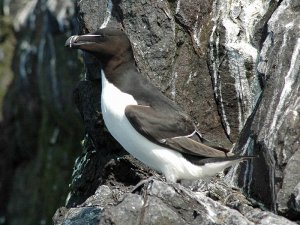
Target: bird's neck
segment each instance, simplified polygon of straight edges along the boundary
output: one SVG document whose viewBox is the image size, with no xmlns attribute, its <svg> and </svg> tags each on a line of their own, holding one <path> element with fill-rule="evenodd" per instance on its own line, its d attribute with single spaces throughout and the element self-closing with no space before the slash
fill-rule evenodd
<svg viewBox="0 0 300 225">
<path fill-rule="evenodd" d="M 115 70 L 109 70 L 105 69 L 106 67 L 103 68 L 105 77 L 108 82 L 113 84 L 122 91 L 126 92 L 129 90 L 127 90 L 132 84 L 137 83 L 140 78 L 139 73 L 133 60 L 127 62 L 119 64 L 118 66 L 113 69 Z"/>
<path fill-rule="evenodd" d="M 103 65 L 103 69 L 104 71 L 107 76 L 108 77 L 112 76 L 116 74 L 120 71 L 124 70 L 124 68 L 129 66 L 134 65 L 134 61 L 133 56 L 130 52 L 124 52 L 120 54 L 110 57 Z"/>
</svg>

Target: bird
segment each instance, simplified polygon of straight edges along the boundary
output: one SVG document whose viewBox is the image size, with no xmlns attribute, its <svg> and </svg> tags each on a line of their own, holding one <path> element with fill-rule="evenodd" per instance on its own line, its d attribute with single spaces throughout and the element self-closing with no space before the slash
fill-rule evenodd
<svg viewBox="0 0 300 225">
<path fill-rule="evenodd" d="M 248 156 L 235 155 L 226 149 L 212 144 L 203 137 L 188 114 L 181 109 L 178 105 L 167 97 L 139 71 L 135 62 L 132 46 L 130 41 L 126 34 L 123 30 L 116 28 L 103 28 L 91 33 L 80 35 L 73 35 L 66 40 L 65 46 L 74 49 L 79 49 L 92 54 L 101 64 L 102 71 L 101 76 L 102 89 L 101 96 L 101 109 L 105 125 L 108 130 L 115 139 L 121 144 L 123 148 L 133 156 L 151 168 L 163 174 L 168 182 L 176 182 L 182 180 L 195 180 L 214 175 L 233 165 L 252 157 Z"/>
</svg>

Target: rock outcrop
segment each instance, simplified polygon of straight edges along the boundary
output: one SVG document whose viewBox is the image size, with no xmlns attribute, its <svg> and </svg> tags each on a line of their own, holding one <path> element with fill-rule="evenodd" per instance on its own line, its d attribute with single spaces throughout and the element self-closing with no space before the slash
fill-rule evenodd
<svg viewBox="0 0 300 225">
<path fill-rule="evenodd" d="M 2 43 L 9 43 L 11 49 L 14 44 L 12 70 L 14 76 L 3 101 L 0 140 L 0 201 L 7 203 L 0 206 L 0 224 L 51 224 L 50 219 L 58 205 L 66 205 L 56 211 L 53 220 L 55 224 L 253 224 L 293 224 L 300 221 L 300 114 L 299 46 L 300 2 L 296 0 L 184 0 L 169 1 L 97 0 L 71 1 L 41 0 L 21 1 L 0 1 L 1 16 L 15 18 L 8 24 L 9 30 L 0 29 L 0 63 L 12 58 Z M 180 184 L 168 184 L 156 178 L 133 193 L 129 191 L 141 180 L 153 175 L 159 177 L 156 173 L 126 153 L 105 129 L 100 108 L 100 69 L 91 55 L 83 53 L 83 66 L 75 52 L 62 48 L 66 38 L 74 33 L 88 33 L 105 26 L 122 27 L 131 41 L 137 66 L 161 91 L 187 111 L 204 137 L 239 154 L 252 154 L 260 156 L 251 162 L 237 166 L 216 177 L 192 182 L 184 181 Z M 75 162 L 71 183 L 68 188 L 71 167 L 82 145 L 82 152 Z M 80 113 L 85 129 L 85 137 L 79 116 L 72 103 L 72 97 Z M 9 75 L 0 80 L 9 83 Z M 84 75 L 79 74 L 84 66 L 86 70 Z M 11 69 L 5 67 L 8 75 Z M 0 103 L 3 95 L 0 91 Z"/>
<path fill-rule="evenodd" d="M 84 153 L 76 160 L 71 189 L 66 208 L 59 209 L 54 217 L 55 224 L 75 224 L 80 221 L 89 221 L 93 224 L 113 224 L 136 223 L 154 224 L 163 221 L 167 224 L 273 224 L 294 223 L 274 213 L 284 216 L 291 220 L 299 220 L 299 142 L 299 40 L 297 36 L 300 19 L 298 13 L 300 4 L 295 1 L 182 1 L 78 1 L 79 22 L 82 32 L 90 32 L 105 26 L 122 27 L 130 38 L 138 67 L 164 93 L 176 102 L 190 114 L 205 137 L 229 148 L 235 142 L 234 151 L 243 154 L 254 154 L 260 156 L 252 162 L 237 166 L 228 171 L 225 177 L 199 182 L 183 182 L 183 186 L 161 182 L 156 180 L 137 193 L 127 193 L 139 180 L 156 173 L 142 165 L 124 152 L 105 130 L 101 116 L 99 99 L 100 91 L 100 71 L 89 54 L 83 55 L 87 69 L 85 76 L 87 80 L 80 82 L 75 91 L 75 99 L 86 126 L 87 135 L 84 142 Z M 240 192 L 229 186 L 238 186 L 251 201 L 246 199 Z M 95 4 L 102 7 L 94 8 Z"/>
<path fill-rule="evenodd" d="M 60 208 L 56 213 L 54 217 L 54 224 L 72 225 L 77 224 L 114 224 L 118 225 L 125 224 L 143 224 L 148 225 L 159 224 L 182 225 L 187 224 L 204 225 L 211 224 L 234 225 L 255 225 L 253 224 L 267 225 L 271 224 L 276 225 L 284 224 L 289 225 L 296 225 L 296 223 L 290 221 L 283 217 L 252 207 L 250 203 L 239 191 L 230 189 L 226 184 L 216 180 L 206 183 L 207 187 L 200 190 L 195 189 L 192 191 L 185 188 L 179 184 L 167 184 L 163 182 L 155 180 L 138 193 L 124 193 L 124 189 L 103 185 L 99 186 L 94 195 L 90 197 L 82 204 L 74 208 Z"/>
<path fill-rule="evenodd" d="M 300 219 L 300 210 L 297 198 L 297 185 L 299 185 L 300 179 L 299 157 L 300 155 L 300 121 L 299 117 L 300 109 L 300 85 L 299 78 L 300 72 L 299 68 L 300 52 L 300 39 L 296 34 L 300 32 L 298 24 L 300 21 L 299 9 L 300 5 L 299 1 L 282 1 L 276 9 L 265 25 L 265 37 L 261 42 L 261 46 L 258 57 L 256 69 L 263 85 L 263 90 L 261 98 L 261 102 L 257 105 L 257 110 L 249 122 L 252 124 L 243 131 L 248 135 L 242 134 L 240 147 L 248 142 L 248 149 L 255 154 L 260 155 L 260 160 L 253 164 L 253 170 L 248 178 L 247 191 L 254 198 L 260 201 L 273 210 L 292 219 Z M 244 179 L 240 174 L 240 180 Z M 262 192 L 262 185 L 265 189 Z"/>
<path fill-rule="evenodd" d="M 0 224 L 51 224 L 53 214 L 59 205 L 64 205 L 72 172 L 72 166 L 81 149 L 80 144 L 83 134 L 83 128 L 80 116 L 72 100 L 72 91 L 80 76 L 81 67 L 77 52 L 66 52 L 62 43 L 75 27 L 74 18 L 75 7 L 73 1 L 42 1 L 38 0 L 24 1 L 1 1 L 0 55 L 2 55 L 0 74 L 1 83 L 0 87 L 5 84 L 5 92 L 1 106 L 0 129 Z M 2 91 L 0 103 L 2 102 Z"/>
<path fill-rule="evenodd" d="M 254 119 L 252 136 L 256 136 L 256 143 L 259 145 L 266 156 L 266 162 L 271 163 L 269 174 L 275 179 L 270 183 L 273 190 L 274 200 L 273 204 L 276 204 L 278 212 L 296 218 L 300 217 L 299 199 L 297 201 L 297 184 L 299 187 L 300 177 L 300 166 L 299 162 L 300 158 L 300 84 L 299 80 L 300 70 L 300 39 L 298 35 L 300 28 L 296 24 L 300 22 L 300 17 L 299 13 L 300 3 L 297 1 L 283 1 L 268 22 L 268 34 L 263 44 L 260 55 L 258 70 L 263 77 L 265 88 L 261 103 Z"/>
</svg>

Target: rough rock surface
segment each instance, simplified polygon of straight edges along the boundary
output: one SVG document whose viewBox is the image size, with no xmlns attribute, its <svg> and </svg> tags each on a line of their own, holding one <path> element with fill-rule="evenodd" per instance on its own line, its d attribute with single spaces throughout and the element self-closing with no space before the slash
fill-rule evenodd
<svg viewBox="0 0 300 225">
<path fill-rule="evenodd" d="M 89 54 L 83 55 L 87 69 L 85 81 L 81 81 L 75 91 L 75 99 L 84 121 L 87 133 L 84 143 L 84 151 L 75 164 L 71 189 L 66 208 L 59 209 L 53 218 L 56 224 L 76 224 L 88 220 L 92 224 L 144 224 L 286 224 L 296 224 L 288 220 L 265 210 L 272 210 L 292 220 L 299 220 L 299 158 L 298 154 L 299 144 L 299 73 L 298 63 L 299 53 L 299 39 L 296 35 L 299 28 L 298 2 L 294 1 L 180 1 L 98 1 L 97 5 L 105 5 L 105 8 L 93 8 L 94 1 L 78 1 L 81 32 L 90 32 L 104 26 L 122 27 L 130 38 L 138 68 L 164 93 L 181 106 L 191 115 L 204 136 L 224 146 L 231 147 L 232 143 L 236 143 L 234 152 L 260 155 L 259 158 L 231 169 L 223 179 L 219 177 L 199 182 L 183 182 L 183 186 L 176 184 L 168 184 L 156 180 L 135 194 L 128 191 L 140 180 L 148 176 L 157 174 L 127 155 L 115 142 L 103 127 L 100 109 L 100 71 Z M 251 200 L 247 200 L 242 193 L 229 186 L 238 184 Z"/>
<path fill-rule="evenodd" d="M 124 189 L 116 187 L 110 187 L 106 185 L 99 186 L 94 195 L 90 196 L 84 203 L 73 208 L 68 208 L 63 207 L 58 209 L 54 217 L 54 225 L 95 224 L 114 224 L 118 225 L 125 224 L 143 224 L 147 225 L 160 224 L 174 224 L 182 225 L 186 224 L 203 225 L 213 224 L 232 225 L 252 225 L 256 224 L 265 225 L 278 225 L 282 224 L 291 225 L 296 225 L 296 223 L 290 221 L 283 217 L 278 216 L 270 212 L 265 212 L 259 209 L 253 208 L 250 203 L 239 191 L 230 189 L 226 184 L 215 180 L 211 181 L 207 187 L 200 190 L 196 190 L 192 191 L 178 184 L 168 184 L 162 181 L 154 180 L 137 193 L 124 192 Z"/>
<path fill-rule="evenodd" d="M 299 11 L 300 1 L 282 1 L 267 22 L 265 30 L 266 34 L 258 58 L 258 63 L 257 68 L 264 86 L 260 104 L 259 104 L 256 112 L 251 119 L 251 125 L 244 132 L 241 145 L 248 142 L 248 150 L 256 154 L 260 155 L 260 160 L 253 164 L 253 171 L 249 173 L 247 188 L 247 193 L 252 193 L 252 197 L 261 201 L 268 207 L 292 219 L 299 220 L 300 216 L 299 211 L 299 205 L 296 203 L 294 191 L 300 180 L 300 166 L 299 162 L 300 140 L 300 82 L 299 78 L 300 72 L 299 68 L 300 52 L 300 40 L 297 34 L 300 32 L 299 28 L 300 18 Z M 245 179 L 240 176 L 240 181 Z M 265 187 L 263 191 L 261 187 Z"/>
<path fill-rule="evenodd" d="M 80 116 L 72 100 L 72 91 L 80 76 L 79 72 L 81 68 L 76 52 L 66 52 L 63 43 L 74 28 L 74 5 L 72 1 L 42 1 L 38 0 L 24 1 L 0 1 L 0 19 L 2 23 L 0 30 L 0 50 L 3 54 L 3 59 L 0 70 L 1 82 L 0 88 L 5 84 L 10 86 L 5 87 L 6 92 L 1 106 L 0 129 L 0 224 L 51 224 L 53 214 L 59 205 L 64 204 L 68 189 L 68 185 L 72 171 L 72 166 L 81 149 L 80 142 L 83 135 L 83 128 Z M 1 89 L 1 103 L 3 90 Z"/>
<path fill-rule="evenodd" d="M 71 167 L 82 137 L 80 122 L 71 102 L 74 85 L 80 80 L 74 91 L 74 98 L 84 123 L 86 134 L 82 142 L 83 152 L 76 160 L 66 207 L 58 210 L 54 217 L 55 224 L 124 224 L 124 219 L 129 224 L 141 223 L 198 224 L 295 224 L 281 216 L 300 222 L 300 193 L 299 142 L 300 138 L 299 57 L 299 14 L 300 4 L 298 0 L 178 0 L 174 1 L 92 0 L 77 0 L 75 10 L 72 1 L 40 0 L 24 1 L 0 1 L 1 15 L 14 17 L 10 32 L 16 39 L 12 68 L 14 77 L 3 102 L 0 141 L 0 200 L 6 204 L 0 204 L 0 224 L 50 224 L 49 218 L 57 207 L 64 204 Z M 70 28 L 75 33 L 86 33 L 105 26 L 122 27 L 130 38 L 138 68 L 171 99 L 176 102 L 190 114 L 204 137 L 230 149 L 235 142 L 234 152 L 259 155 L 259 159 L 230 169 L 225 176 L 194 182 L 183 181 L 183 186 L 157 181 L 130 195 L 129 190 L 139 181 L 156 173 L 128 155 L 113 139 L 104 127 L 100 109 L 100 69 L 89 54 L 83 54 L 86 73 L 80 77 L 81 65 L 75 52 L 63 48 L 64 41 L 72 32 L 63 33 Z M 1 24 L 0 39 L 0 59 L 3 40 L 8 40 Z M 241 187 L 249 201 L 238 190 L 231 188 L 232 184 Z M 78 13 L 76 19 L 72 16 L 74 12 Z"/>
</svg>

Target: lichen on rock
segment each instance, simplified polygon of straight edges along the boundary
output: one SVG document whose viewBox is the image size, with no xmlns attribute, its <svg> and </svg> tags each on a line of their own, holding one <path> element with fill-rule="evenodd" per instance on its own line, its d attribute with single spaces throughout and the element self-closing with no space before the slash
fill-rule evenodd
<svg viewBox="0 0 300 225">
<path fill-rule="evenodd" d="M 87 70 L 85 81 L 81 81 L 75 92 L 75 98 L 85 124 L 88 135 L 85 140 L 93 144 L 93 154 L 85 152 L 78 162 L 98 165 L 81 169 L 89 171 L 89 175 L 85 174 L 80 187 L 72 186 L 71 197 L 76 191 L 82 198 L 78 201 L 73 197 L 71 208 L 58 210 L 54 218 L 55 224 L 62 224 L 66 221 L 89 221 L 84 212 L 92 212 L 90 220 L 100 224 L 120 224 L 125 221 L 130 224 L 142 221 L 146 224 L 154 224 L 159 221 L 168 224 L 296 224 L 292 220 L 299 220 L 299 206 L 297 154 L 299 147 L 299 100 L 299 80 L 297 79 L 299 54 L 297 38 L 292 38 L 298 27 L 297 4 L 292 1 L 198 1 L 183 1 L 179 0 L 154 2 L 140 1 L 101 1 L 97 3 L 105 7 L 93 11 L 93 1 L 79 1 L 80 23 L 83 32 L 90 32 L 104 26 L 123 27 L 131 42 L 138 68 L 164 93 L 189 113 L 204 136 L 224 146 L 231 147 L 235 143 L 234 151 L 238 153 L 259 155 L 257 159 L 233 168 L 223 176 L 191 182 L 184 181 L 180 184 L 170 184 L 155 180 L 132 194 L 128 191 L 140 180 L 156 173 L 126 154 L 105 129 L 101 115 L 99 98 L 100 90 L 99 71 L 88 54 L 84 54 Z M 91 15 L 97 15 L 98 20 L 91 19 Z M 241 190 L 235 188 L 230 185 L 239 186 Z"/>
</svg>

